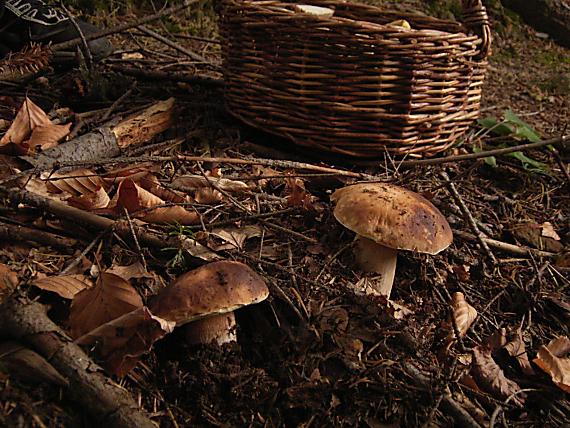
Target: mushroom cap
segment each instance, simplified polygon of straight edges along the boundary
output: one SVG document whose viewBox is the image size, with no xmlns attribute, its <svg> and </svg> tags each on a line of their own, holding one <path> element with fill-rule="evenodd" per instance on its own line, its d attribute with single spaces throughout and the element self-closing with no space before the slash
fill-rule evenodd
<svg viewBox="0 0 570 428">
<path fill-rule="evenodd" d="M 245 264 L 233 261 L 218 261 L 203 266 L 179 276 L 176 280 L 160 292 L 150 306 L 151 312 L 155 315 L 170 321 L 175 321 L 177 325 L 182 325 L 192 321 L 214 315 L 227 313 L 248 305 L 260 302 L 268 297 L 269 291 L 263 279 Z"/>
<path fill-rule="evenodd" d="M 358 234 L 390 248 L 416 251 L 433 255 L 438 253 L 450 245 L 453 238 L 451 228 L 442 213 L 431 203 L 423 197 L 411 191 L 395 185 L 384 183 L 361 183 L 337 189 L 330 198 L 335 203 L 334 216 L 342 225 Z"/>
</svg>

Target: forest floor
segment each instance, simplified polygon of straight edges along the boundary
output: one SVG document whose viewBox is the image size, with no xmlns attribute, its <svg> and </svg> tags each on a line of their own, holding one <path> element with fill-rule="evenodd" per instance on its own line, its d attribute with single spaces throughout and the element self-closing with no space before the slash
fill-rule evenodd
<svg viewBox="0 0 570 428">
<path fill-rule="evenodd" d="M 208 426 L 345 426 L 380 427 L 451 426 L 459 408 L 478 426 L 564 426 L 570 418 L 568 357 L 570 329 L 570 185 L 568 144 L 446 164 L 396 167 L 398 161 L 363 165 L 293 147 L 278 138 L 243 126 L 225 110 L 219 83 L 221 59 L 214 11 L 204 5 L 146 25 L 181 47 L 203 56 L 206 62 L 196 61 L 137 29 L 111 36 L 117 52 L 92 70 L 49 70 L 22 83 L 0 83 L 0 135 L 7 130 L 27 96 L 59 123 L 73 122 L 72 135 L 82 135 L 174 96 L 175 119 L 169 128 L 143 146 L 125 152 L 114 164 L 109 158 L 84 166 L 79 177 L 56 180 L 53 174 L 29 174 L 16 182 L 20 188 L 71 204 L 60 182 L 94 186 L 114 199 L 126 181 L 142 195 L 145 180 L 160 188 L 161 204 L 200 214 L 199 225 L 157 225 L 144 218 L 152 204 L 138 200 L 143 209 L 128 219 L 152 235 L 194 240 L 204 246 L 201 253 L 147 246 L 113 232 L 92 230 L 40 206 L 22 206 L 3 198 L 0 207 L 0 230 L 26 226 L 53 234 L 65 244 L 49 246 L 32 242 L 30 236 L 0 238 L 0 280 L 8 283 L 8 269 L 18 274 L 18 295 L 43 303 L 58 326 L 71 334 L 77 326 L 73 314 L 90 307 L 60 296 L 68 290 L 59 281 L 49 287 L 37 280 L 73 274 L 83 285 L 105 271 L 115 272 L 147 305 L 158 291 L 181 274 L 217 257 L 245 263 L 265 279 L 271 294 L 266 301 L 236 311 L 238 343 L 187 346 L 181 327 L 157 342 L 126 377 L 114 378 L 161 427 Z M 503 10 L 492 10 L 494 45 L 483 93 L 482 124 L 474 124 L 463 144 L 445 154 L 457 155 L 564 136 L 570 117 L 570 52 Z M 435 256 L 400 251 L 391 302 L 354 291 L 364 278 L 351 255 L 355 235 L 337 222 L 329 196 L 335 189 L 359 181 L 359 174 L 402 186 L 426 196 L 445 215 L 455 233 L 451 247 Z M 19 427 L 100 426 L 82 408 L 73 392 L 44 382 L 30 386 L 12 368 L 0 373 L 0 425 Z M 153 9 L 125 8 L 95 13 L 90 19 L 106 28 L 153 13 Z M 12 155 L 0 156 L 0 187 L 6 187 L 11 176 L 30 167 Z M 94 200 L 76 189 L 74 206 L 116 219 L 125 218 L 124 212 L 93 208 Z M 543 371 L 537 358 L 555 338 L 563 350 L 553 365 Z M 230 179 L 223 190 L 209 188 L 207 177 Z M 327 172 L 299 167 L 296 161 L 332 169 Z M 487 249 L 475 238 L 473 222 L 487 240 Z M 423 6 L 423 11 L 448 16 L 449 10 Z M 104 366 L 108 361 L 89 348 L 89 355 Z M 206 156 L 202 163 L 182 156 Z M 265 164 L 254 164 L 251 157 L 267 159 Z M 498 138 L 490 128 L 507 130 Z M 188 80 L 194 74 L 213 79 Z M 456 329 L 463 333 L 461 340 L 454 340 Z M 556 386 L 552 376 L 566 379 Z M 183 181 L 192 174 L 194 186 Z"/>
</svg>

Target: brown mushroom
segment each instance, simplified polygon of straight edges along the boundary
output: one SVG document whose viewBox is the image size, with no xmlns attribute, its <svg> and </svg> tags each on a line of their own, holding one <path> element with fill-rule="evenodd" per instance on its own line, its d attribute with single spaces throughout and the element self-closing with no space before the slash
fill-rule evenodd
<svg viewBox="0 0 570 428">
<path fill-rule="evenodd" d="M 376 291 L 389 298 L 394 279 L 397 257 L 397 250 L 410 250 L 435 255 L 449 246 L 452 241 L 452 231 L 445 218 L 437 208 L 422 196 L 401 187 L 385 183 L 361 183 L 336 190 L 330 198 L 335 203 L 334 216 L 342 225 L 357 233 L 358 237 L 355 252 L 357 262 L 363 271 L 376 273 L 381 276 L 375 287 Z"/>
<path fill-rule="evenodd" d="M 190 344 L 216 342 L 221 345 L 236 340 L 235 331 L 236 324 L 233 311 L 244 306 L 260 302 L 266 299 L 269 293 L 266 285 L 262 278 L 244 263 L 230 261 L 218 261 L 203 266 L 182 275 L 160 292 L 152 303 L 150 309 L 153 314 L 170 321 L 175 321 L 177 326 L 188 324 L 186 328 L 187 338 Z"/>
</svg>

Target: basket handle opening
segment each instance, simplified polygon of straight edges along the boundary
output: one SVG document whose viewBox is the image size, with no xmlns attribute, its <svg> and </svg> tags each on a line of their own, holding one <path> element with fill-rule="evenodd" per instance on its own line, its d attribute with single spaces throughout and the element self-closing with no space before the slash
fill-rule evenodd
<svg viewBox="0 0 570 428">
<path fill-rule="evenodd" d="M 463 22 L 466 27 L 472 30 L 481 37 L 482 41 L 479 54 L 477 55 L 477 59 L 486 59 L 490 53 L 492 38 L 490 24 L 486 9 L 481 0 L 462 0 L 462 4 L 464 12 L 463 15 Z"/>
</svg>

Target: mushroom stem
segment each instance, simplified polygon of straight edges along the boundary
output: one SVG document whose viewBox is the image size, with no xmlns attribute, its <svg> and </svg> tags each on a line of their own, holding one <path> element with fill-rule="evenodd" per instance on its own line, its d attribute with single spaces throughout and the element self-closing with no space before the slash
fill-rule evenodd
<svg viewBox="0 0 570 428">
<path fill-rule="evenodd" d="M 384 246 L 364 237 L 359 236 L 354 249 L 357 263 L 362 270 L 367 273 L 375 273 L 379 274 L 379 278 L 371 282 L 374 289 L 389 299 L 394 280 L 397 261 L 397 250 Z"/>
<path fill-rule="evenodd" d="M 233 312 L 211 316 L 186 324 L 185 327 L 186 342 L 191 345 L 216 343 L 220 346 L 227 343 L 236 341 L 236 320 Z"/>
</svg>

